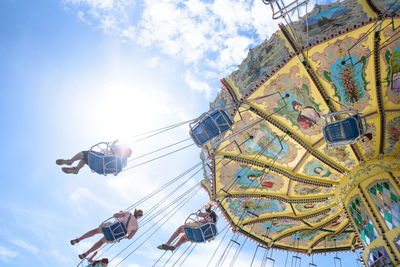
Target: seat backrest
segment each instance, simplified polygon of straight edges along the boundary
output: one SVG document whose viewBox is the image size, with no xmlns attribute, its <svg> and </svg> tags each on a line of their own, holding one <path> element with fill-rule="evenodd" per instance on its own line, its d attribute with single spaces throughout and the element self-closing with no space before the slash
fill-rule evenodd
<svg viewBox="0 0 400 267">
<path fill-rule="evenodd" d="M 120 240 L 121 239 L 127 234 L 127 230 L 125 226 L 122 222 L 117 221 L 110 225 L 102 227 L 102 231 L 106 240 L 111 242 Z"/>
<path fill-rule="evenodd" d="M 217 230 L 215 224 L 216 223 L 206 223 L 198 227 L 184 227 L 185 234 L 188 239 L 193 242 L 205 242 L 210 239 L 214 238 L 217 234 Z"/>
<path fill-rule="evenodd" d="M 104 174 L 119 173 L 126 164 L 126 158 L 113 155 L 104 155 L 103 153 L 97 152 L 89 151 L 88 156 L 88 166 L 95 172 L 99 174 Z"/>
<path fill-rule="evenodd" d="M 123 167 L 124 163 L 124 160 L 126 163 L 126 158 L 113 155 L 108 155 L 110 156 L 104 156 L 104 172 L 107 174 L 113 173 L 117 173 L 121 171 Z"/>
<path fill-rule="evenodd" d="M 210 113 L 203 114 L 198 120 L 191 128 L 190 135 L 194 141 L 198 146 L 202 146 L 213 138 L 225 132 L 230 129 L 233 122 L 229 117 L 224 110 L 216 110 Z"/>
<path fill-rule="evenodd" d="M 323 132 L 328 143 L 329 142 L 339 142 L 344 141 L 353 140 L 363 134 L 363 127 L 362 122 L 360 116 L 357 114 L 347 118 L 332 122 L 326 124 L 324 128 L 323 127 Z"/>
</svg>

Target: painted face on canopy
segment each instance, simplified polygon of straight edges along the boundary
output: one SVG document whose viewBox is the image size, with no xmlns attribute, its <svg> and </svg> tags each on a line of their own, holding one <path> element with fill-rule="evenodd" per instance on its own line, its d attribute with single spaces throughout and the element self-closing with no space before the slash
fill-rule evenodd
<svg viewBox="0 0 400 267">
<path fill-rule="evenodd" d="M 365 143 L 369 143 L 372 139 L 372 134 L 370 133 L 368 133 L 364 135 L 362 139 L 363 142 Z"/>
<path fill-rule="evenodd" d="M 301 104 L 297 104 L 294 108 L 294 110 L 298 111 L 302 111 L 304 109 L 302 105 Z"/>
<path fill-rule="evenodd" d="M 247 176 L 250 181 L 252 181 L 256 180 L 256 176 L 252 174 L 251 174 Z"/>
<path fill-rule="evenodd" d="M 314 174 L 315 173 L 321 176 L 327 173 L 327 170 L 324 170 L 324 169 L 320 167 L 316 167 L 314 170 Z"/>
</svg>

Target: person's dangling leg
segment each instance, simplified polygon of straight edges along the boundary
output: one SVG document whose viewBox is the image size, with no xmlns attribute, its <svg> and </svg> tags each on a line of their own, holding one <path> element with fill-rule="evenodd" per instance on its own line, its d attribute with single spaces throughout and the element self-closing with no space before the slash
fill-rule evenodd
<svg viewBox="0 0 400 267">
<path fill-rule="evenodd" d="M 74 169 L 74 173 L 77 174 L 79 171 L 86 163 L 84 160 L 80 160 L 77 166 L 72 169 Z"/>
<path fill-rule="evenodd" d="M 176 230 L 171 236 L 167 242 L 167 243 L 160 245 L 157 248 L 164 250 L 171 250 L 172 246 L 170 245 L 180 234 L 184 233 L 184 225 L 179 226 Z"/>
<path fill-rule="evenodd" d="M 181 233 L 178 238 L 178 239 L 177 243 L 173 245 L 174 249 L 175 249 L 184 243 L 188 241 L 187 237 L 186 237 L 185 233 Z"/>
<path fill-rule="evenodd" d="M 97 234 L 102 233 L 102 230 L 100 228 L 96 228 L 96 229 L 91 230 L 86 233 L 80 237 L 76 239 L 72 240 L 71 239 L 71 244 L 74 245 L 74 244 L 79 242 L 84 239 L 91 237 Z"/>
<path fill-rule="evenodd" d="M 84 155 L 83 151 L 82 151 L 78 153 L 70 159 L 64 160 L 66 159 L 57 159 L 56 162 L 57 165 L 72 165 L 72 163 L 78 160 L 79 160 L 83 159 Z"/>
<path fill-rule="evenodd" d="M 78 160 L 79 160 L 83 159 L 84 155 L 83 151 L 80 152 L 73 156 L 70 160 L 72 163 Z"/>
<path fill-rule="evenodd" d="M 77 174 L 82 167 L 87 163 L 87 151 L 82 151 L 78 153 L 73 157 L 69 160 L 66 160 L 72 163 L 68 164 L 69 165 L 78 160 L 80 160 L 77 166 L 76 167 L 68 168 L 66 167 L 62 168 L 62 171 L 66 173 L 70 173 Z M 86 156 L 86 160 L 85 158 Z"/>
<path fill-rule="evenodd" d="M 79 259 L 80 258 L 82 259 L 86 257 L 91 253 L 99 249 L 106 241 L 105 237 L 102 238 L 91 247 L 88 251 L 84 253 L 79 255 Z"/>
<path fill-rule="evenodd" d="M 177 229 L 171 236 L 169 240 L 164 244 L 169 245 L 182 233 L 184 233 L 184 225 L 181 225 L 181 226 L 177 228 Z"/>
</svg>

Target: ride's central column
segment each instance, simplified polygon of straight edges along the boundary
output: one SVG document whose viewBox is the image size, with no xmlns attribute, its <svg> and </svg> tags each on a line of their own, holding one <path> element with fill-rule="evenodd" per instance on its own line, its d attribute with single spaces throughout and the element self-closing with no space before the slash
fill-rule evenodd
<svg viewBox="0 0 400 267">
<path fill-rule="evenodd" d="M 364 249 L 362 256 L 366 266 L 398 266 L 400 263 L 400 160 L 393 158 L 384 158 L 382 159 L 369 162 L 352 170 L 350 174 L 344 178 L 337 190 L 338 200 L 344 209 L 349 220 L 352 224 Z"/>
</svg>

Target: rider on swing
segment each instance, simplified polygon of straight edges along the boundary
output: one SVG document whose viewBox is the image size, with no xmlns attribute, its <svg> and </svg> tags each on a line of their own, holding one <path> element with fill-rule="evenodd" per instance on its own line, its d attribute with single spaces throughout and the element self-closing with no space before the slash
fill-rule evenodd
<svg viewBox="0 0 400 267">
<path fill-rule="evenodd" d="M 134 213 L 132 214 L 129 212 L 124 212 L 122 211 L 114 214 L 113 217 L 118 219 L 123 222 L 127 230 L 127 238 L 130 239 L 134 236 L 138 229 L 138 224 L 137 220 L 143 216 L 143 211 L 139 209 L 135 209 Z M 93 236 L 97 234 L 102 234 L 102 228 L 109 225 L 111 223 L 107 222 L 105 224 L 101 224 L 98 228 L 91 230 L 82 236 L 78 238 L 74 239 L 70 241 L 71 245 L 74 245 L 82 240 Z M 100 240 L 93 245 L 88 251 L 79 255 L 79 258 L 82 259 L 86 258 L 89 254 L 95 251 L 101 247 L 104 243 L 108 242 L 104 236 Z"/>
<path fill-rule="evenodd" d="M 212 205 L 211 203 L 207 203 L 205 207 L 205 211 L 204 213 L 199 210 L 198 211 L 196 216 L 204 218 L 196 222 L 190 222 L 190 223 L 179 226 L 177 229 L 166 243 L 158 246 L 157 248 L 163 250 L 169 250 L 173 251 L 178 247 L 184 243 L 188 241 L 188 239 L 185 234 L 184 229 L 184 227 L 197 227 L 209 222 L 211 222 L 216 223 L 217 219 L 217 216 L 215 212 L 211 210 Z M 175 244 L 171 246 L 171 243 L 178 238 L 178 240 Z"/>
</svg>

